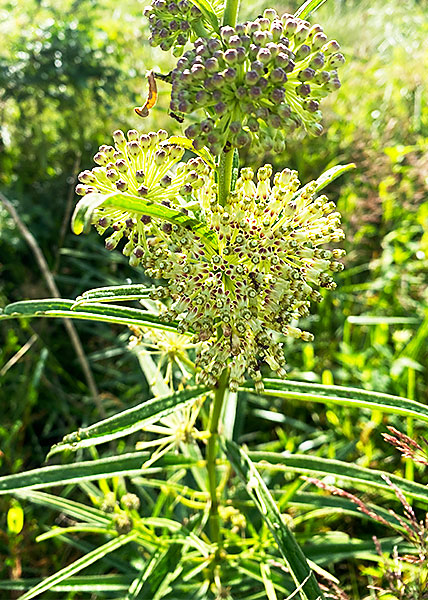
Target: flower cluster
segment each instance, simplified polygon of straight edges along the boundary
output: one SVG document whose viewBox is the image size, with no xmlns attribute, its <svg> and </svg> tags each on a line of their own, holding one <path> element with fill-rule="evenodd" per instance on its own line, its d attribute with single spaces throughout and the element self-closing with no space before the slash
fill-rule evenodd
<svg viewBox="0 0 428 600">
<path fill-rule="evenodd" d="M 204 196 L 212 194 L 212 172 L 201 158 L 194 158 L 185 163 L 180 163 L 176 169 L 171 169 L 183 158 L 184 150 L 175 144 L 168 144 L 168 133 L 163 130 L 140 135 L 136 130 L 129 130 L 126 137 L 121 130 L 113 132 L 115 146 L 102 145 L 93 160 L 100 166 L 81 172 L 78 177 L 80 183 L 76 188 L 76 193 L 80 195 L 97 192 L 107 195 L 116 192 L 137 196 L 154 203 L 169 206 L 173 203 L 179 210 L 186 211 L 184 205 L 206 201 Z M 113 250 L 124 237 L 128 240 L 122 251 L 125 255 L 130 257 L 130 264 L 135 267 L 141 263 L 143 257 L 148 251 L 148 237 L 161 233 L 167 236 L 172 226 L 146 214 L 128 213 L 114 207 L 102 207 L 94 211 L 92 221 L 99 233 L 103 234 L 108 229 L 114 230 L 105 242 L 107 250 Z"/>
<path fill-rule="evenodd" d="M 258 170 L 256 183 L 251 168 L 242 169 L 234 191 L 223 208 L 217 203 L 215 186 L 209 167 L 199 158 L 191 159 L 166 176 L 166 169 L 182 156 L 175 146 L 165 146 L 164 134 L 141 135 L 138 140 L 158 140 L 146 148 L 140 149 L 139 161 L 136 165 L 127 154 L 130 143 L 116 131 L 117 152 L 127 155 L 127 170 L 115 171 L 135 195 L 137 183 L 144 187 L 144 196 L 159 204 L 167 192 L 169 203 L 204 222 L 205 230 L 197 230 L 179 222 L 166 222 L 111 207 L 96 209 L 93 222 L 101 234 L 110 226 L 115 231 L 107 240 L 108 247 L 113 247 L 124 234 L 128 239 L 123 252 L 130 255 L 132 264 L 141 262 L 148 275 L 164 282 L 156 289 L 153 298 L 164 299 L 168 307 L 167 317 L 179 321 L 179 332 L 194 332 L 194 342 L 203 342 L 198 349 L 196 363 L 200 370 L 200 380 L 211 386 L 217 382 L 226 364 L 230 365 L 230 388 L 235 391 L 247 374 L 255 381 L 257 390 L 262 388 L 260 365 L 264 362 L 281 377 L 285 376 L 281 336 L 312 340 L 312 335 L 296 327 L 296 320 L 308 314 L 311 300 L 317 302 L 322 298 L 316 287 L 335 288 L 331 273 L 344 268 L 338 260 L 345 253 L 341 250 L 327 250 L 320 247 L 343 239 L 339 214 L 325 196 L 316 197 L 314 181 L 301 188 L 296 172 L 286 169 L 274 176 L 271 185 L 272 169 L 268 164 Z M 97 162 L 105 165 L 91 171 L 84 171 L 80 178 L 86 185 L 84 191 L 120 189 L 106 174 L 113 170 L 111 151 L 101 147 Z M 148 174 L 141 185 L 135 174 L 141 170 Z M 160 151 L 166 155 L 159 167 L 155 159 Z M 163 188 L 160 181 L 169 176 L 169 185 Z M 186 203 L 185 186 L 190 186 Z M 127 134 L 137 140 L 137 133 Z"/>
<path fill-rule="evenodd" d="M 214 154 L 218 154 L 226 143 L 238 148 L 256 144 L 262 145 L 264 150 L 282 151 L 287 135 L 296 128 L 302 126 L 314 135 L 322 132 L 319 100 L 340 87 L 337 69 L 345 60 L 336 41 L 328 41 L 320 25 L 312 25 L 286 13 L 280 18 L 274 9 L 266 9 L 262 17 L 251 22 L 223 27 L 219 38 L 197 38 L 193 47 L 181 57 L 172 73 L 172 87 L 170 107 L 173 112 L 188 114 L 199 108 L 205 108 L 208 117 L 201 122 L 190 125 L 185 132 L 194 142 L 196 148 L 207 145 Z"/>
<path fill-rule="evenodd" d="M 152 4 L 144 9 L 144 14 L 148 19 L 151 36 L 149 41 L 152 46 L 160 46 L 162 50 L 166 51 L 172 48 L 175 56 L 181 56 L 184 46 L 194 34 L 193 30 L 195 22 L 201 19 L 202 13 L 196 5 L 187 0 L 179 0 L 178 2 L 163 0 L 154 0 Z"/>
</svg>

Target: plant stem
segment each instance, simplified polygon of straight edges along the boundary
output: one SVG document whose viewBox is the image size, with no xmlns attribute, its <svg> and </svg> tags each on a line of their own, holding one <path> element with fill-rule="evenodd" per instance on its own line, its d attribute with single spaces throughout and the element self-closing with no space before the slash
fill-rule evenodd
<svg viewBox="0 0 428 600">
<path fill-rule="evenodd" d="M 219 549 L 221 544 L 220 529 L 220 522 L 218 510 L 218 504 L 216 466 L 218 431 L 219 422 L 228 382 L 228 370 L 225 369 L 220 378 L 212 406 L 208 429 L 210 434 L 208 441 L 206 459 L 208 475 L 209 491 L 211 501 L 209 519 L 209 525 L 211 542 L 216 543 Z"/>
<path fill-rule="evenodd" d="M 230 26 L 234 27 L 236 24 L 238 12 L 239 8 L 240 0 L 226 0 L 223 18 L 223 26 Z"/>
<path fill-rule="evenodd" d="M 234 151 L 230 150 L 221 154 L 220 159 L 218 170 L 218 180 L 219 200 L 219 204 L 224 207 L 230 192 L 231 180 L 232 176 L 233 158 Z"/>
</svg>

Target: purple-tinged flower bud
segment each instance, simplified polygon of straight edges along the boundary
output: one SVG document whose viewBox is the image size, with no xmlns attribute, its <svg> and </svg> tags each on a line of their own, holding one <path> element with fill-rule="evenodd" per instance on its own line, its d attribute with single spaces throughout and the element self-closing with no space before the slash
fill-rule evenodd
<svg viewBox="0 0 428 600">
<path fill-rule="evenodd" d="M 309 67 L 308 67 L 303 70 L 299 72 L 297 78 L 302 82 L 308 81 L 313 79 L 315 74 L 315 71 Z"/>
<path fill-rule="evenodd" d="M 289 56 L 282 52 L 280 52 L 277 56 L 275 60 L 275 65 L 279 67 L 284 68 L 284 69 L 289 66 L 290 60 Z"/>
<path fill-rule="evenodd" d="M 287 76 L 285 72 L 281 67 L 276 67 L 278 68 L 273 69 L 269 77 L 272 82 L 275 83 L 285 83 L 287 80 Z"/>
<path fill-rule="evenodd" d="M 124 134 L 123 131 L 119 130 L 117 130 L 113 132 L 113 138 L 115 142 L 118 146 L 120 146 L 126 143 L 126 139 Z"/>
<path fill-rule="evenodd" d="M 117 189 L 122 192 L 126 191 L 128 188 L 127 182 L 126 181 L 122 179 L 118 179 L 115 184 Z"/>
<path fill-rule="evenodd" d="M 258 86 L 254 86 L 250 89 L 249 94 L 252 99 L 257 99 L 261 97 L 262 93 L 262 89 Z"/>
<path fill-rule="evenodd" d="M 241 40 L 240 36 L 236 35 L 232 35 L 234 36 L 231 36 L 228 42 L 228 44 L 231 49 L 235 49 L 241 46 Z"/>
<path fill-rule="evenodd" d="M 320 32 L 315 34 L 312 40 L 312 48 L 313 50 L 317 50 L 323 47 L 326 43 L 328 39 L 326 35 L 324 33 Z"/>
<path fill-rule="evenodd" d="M 106 176 L 109 180 L 110 181 L 114 183 L 114 182 L 118 180 L 119 176 L 116 170 L 114 169 L 110 169 L 106 171 Z"/>
<path fill-rule="evenodd" d="M 227 64 L 231 64 L 231 65 L 237 62 L 238 55 L 236 49 L 229 49 L 225 51 L 224 55 L 224 59 Z"/>
<path fill-rule="evenodd" d="M 272 57 L 270 50 L 266 48 L 261 48 L 258 53 L 257 56 L 257 60 L 263 65 L 267 64 L 270 61 Z M 253 65 L 252 68 L 254 68 Z"/>
<path fill-rule="evenodd" d="M 170 186 L 172 182 L 172 178 L 168 175 L 166 175 L 159 181 L 160 185 L 162 188 L 166 188 Z"/>
<path fill-rule="evenodd" d="M 236 98 L 241 99 L 245 98 L 247 95 L 247 88 L 243 87 L 245 86 L 240 86 L 235 90 L 235 94 Z"/>
<path fill-rule="evenodd" d="M 87 194 L 88 193 L 88 189 L 86 186 L 78 184 L 75 189 L 76 194 L 83 196 Z"/>
<path fill-rule="evenodd" d="M 190 71 L 192 75 L 195 80 L 202 80 L 205 76 L 205 70 L 202 64 L 195 64 L 191 67 Z"/>
<path fill-rule="evenodd" d="M 220 116 L 226 113 L 227 109 L 227 106 L 223 101 L 219 101 L 214 107 L 215 114 Z"/>
<path fill-rule="evenodd" d="M 154 161 L 157 166 L 160 166 L 164 164 L 167 158 L 167 154 L 165 150 L 164 149 L 160 149 L 155 152 L 154 157 Z"/>
<path fill-rule="evenodd" d="M 236 136 L 236 143 L 238 147 L 243 147 L 249 145 L 251 142 L 251 137 L 249 133 L 243 130 Z"/>
<path fill-rule="evenodd" d="M 133 252 L 136 258 L 141 259 L 144 255 L 144 249 L 140 246 L 136 246 Z"/>
<path fill-rule="evenodd" d="M 242 127 L 242 123 L 239 121 L 232 121 L 229 126 L 230 130 L 233 134 L 235 134 L 241 131 Z"/>
<path fill-rule="evenodd" d="M 195 102 L 200 105 L 204 105 L 210 100 L 210 96 L 205 90 L 201 90 L 196 93 L 195 98 Z"/>
<path fill-rule="evenodd" d="M 230 38 L 231 36 L 235 35 L 235 31 L 233 27 L 227 26 L 225 26 L 221 28 L 221 35 L 223 39 L 227 42 Z"/>
<path fill-rule="evenodd" d="M 236 48 L 237 56 L 237 60 L 238 64 L 242 64 L 246 59 L 247 55 L 246 49 L 242 46 Z"/>
<path fill-rule="evenodd" d="M 268 40 L 267 32 L 263 31 L 257 31 L 253 34 L 253 39 L 254 41 L 257 45 L 261 45 L 265 44 Z"/>
<path fill-rule="evenodd" d="M 199 18 L 203 15 L 202 14 L 200 10 L 197 6 L 192 4 L 190 8 L 190 13 L 191 17 L 195 18 Z"/>
<path fill-rule="evenodd" d="M 192 124 L 186 128 L 184 132 L 187 138 L 192 139 L 199 133 L 199 128 L 197 124 Z"/>
<path fill-rule="evenodd" d="M 115 163 L 115 165 L 117 169 L 120 173 L 125 173 L 127 170 L 128 169 L 126 161 L 123 159 L 118 159 Z"/>
<path fill-rule="evenodd" d="M 338 42 L 335 40 L 331 40 L 321 48 L 321 51 L 327 56 L 334 53 L 338 52 L 340 50 L 340 46 Z"/>
<path fill-rule="evenodd" d="M 127 151 L 130 156 L 134 156 L 134 157 L 138 156 L 141 152 L 141 150 L 138 141 L 132 141 L 127 143 Z"/>
<path fill-rule="evenodd" d="M 333 92 L 341 87 L 341 83 L 339 79 L 337 78 L 331 78 L 330 81 L 323 85 L 323 89 L 329 92 Z"/>
<path fill-rule="evenodd" d="M 180 24 L 180 30 L 184 32 L 186 32 L 190 30 L 190 24 L 186 21 L 181 21 Z M 184 37 L 183 39 L 185 39 Z"/>
<path fill-rule="evenodd" d="M 133 141 L 138 140 L 139 136 L 139 135 L 138 131 L 134 130 L 130 130 L 127 132 L 127 136 L 129 141 Z"/>
<path fill-rule="evenodd" d="M 202 132 L 207 133 L 211 132 L 213 128 L 214 123 L 213 122 L 211 119 L 207 119 L 203 121 L 202 121 L 200 125 Z"/>
<path fill-rule="evenodd" d="M 251 132 L 258 132 L 260 127 L 258 122 L 255 118 L 251 117 L 248 121 L 247 126 L 248 124 L 248 127 Z"/>
<path fill-rule="evenodd" d="M 151 216 L 143 214 L 140 219 L 140 221 L 144 224 L 148 224 L 150 223 L 152 219 Z"/>
<path fill-rule="evenodd" d="M 266 121 L 269 115 L 269 109 L 265 107 L 262 106 L 258 108 L 256 112 L 256 117 Z"/>
<path fill-rule="evenodd" d="M 313 81 L 319 85 L 321 85 L 327 83 L 330 79 L 330 73 L 327 71 L 323 71 L 316 73 L 316 74 Z"/>
<path fill-rule="evenodd" d="M 294 35 L 295 44 L 300 44 L 305 41 L 307 37 L 309 32 L 309 28 L 303 25 L 301 25 L 296 31 Z"/>
<path fill-rule="evenodd" d="M 270 29 L 271 21 L 267 18 L 262 17 L 257 19 L 258 22 L 262 31 L 266 31 Z"/>
<path fill-rule="evenodd" d="M 212 84 L 216 89 L 220 88 L 224 86 L 226 82 L 224 77 L 222 73 L 214 73 L 214 75 L 212 77 Z"/>
<path fill-rule="evenodd" d="M 223 75 L 226 80 L 230 82 L 234 81 L 235 80 L 237 76 L 237 72 L 234 68 L 230 67 L 229 67 L 223 71 Z"/>
<path fill-rule="evenodd" d="M 179 102 L 178 107 L 179 112 L 186 113 L 192 112 L 193 108 L 190 102 L 186 100 L 183 100 Z"/>
<path fill-rule="evenodd" d="M 296 61 L 301 61 L 305 59 L 311 52 L 311 48 L 307 44 L 303 44 L 295 51 L 295 55 Z"/>
<path fill-rule="evenodd" d="M 315 70 L 322 69 L 325 63 L 325 59 L 324 55 L 320 52 L 318 52 L 311 60 L 309 64 L 309 66 Z"/>
<path fill-rule="evenodd" d="M 78 180 L 82 183 L 92 183 L 96 181 L 96 179 L 94 175 L 91 171 L 87 170 L 81 172 L 78 176 Z"/>
<path fill-rule="evenodd" d="M 213 53 L 219 50 L 221 50 L 222 46 L 221 42 L 217 39 L 215 38 L 211 38 L 213 39 L 208 40 L 208 49 Z"/>
<path fill-rule="evenodd" d="M 286 119 L 290 117 L 291 113 L 291 108 L 288 104 L 284 103 L 281 103 L 278 107 L 277 111 L 279 115 L 282 119 Z"/>
<path fill-rule="evenodd" d="M 306 99 L 302 104 L 303 108 L 309 112 L 313 113 L 316 112 L 319 108 L 319 102 L 315 100 L 311 99 Z"/>
<path fill-rule="evenodd" d="M 98 152 L 98 154 L 97 152 L 93 158 L 93 159 L 95 163 L 101 166 L 104 166 L 109 162 L 107 156 L 106 158 L 105 154 Z"/>
<path fill-rule="evenodd" d="M 284 35 L 289 37 L 293 35 L 297 29 L 298 24 L 296 20 L 288 15 L 282 15 L 282 20 L 284 24 Z"/>
<path fill-rule="evenodd" d="M 205 61 L 204 66 L 207 72 L 212 73 L 216 73 L 219 69 L 219 65 L 218 60 L 212 57 L 210 58 L 209 58 Z"/>
<path fill-rule="evenodd" d="M 275 9 L 271 8 L 266 8 L 263 13 L 263 17 L 264 19 L 268 19 L 271 23 L 274 19 L 278 19 L 278 14 Z"/>
<path fill-rule="evenodd" d="M 141 185 L 137 190 L 138 194 L 143 197 L 147 195 L 149 191 L 149 188 L 143 185 Z"/>
<path fill-rule="evenodd" d="M 98 225 L 103 228 L 107 228 L 109 225 L 110 224 L 109 219 L 108 219 L 104 216 L 98 219 Z"/>
<path fill-rule="evenodd" d="M 282 103 L 284 101 L 285 97 L 285 92 L 283 88 L 278 87 L 273 89 L 270 95 L 271 100 L 276 104 Z"/>
<path fill-rule="evenodd" d="M 258 22 L 250 22 L 248 25 L 248 31 L 250 35 L 252 35 L 260 30 L 260 26 Z"/>
<path fill-rule="evenodd" d="M 302 84 L 296 87 L 296 91 L 300 96 L 305 97 L 309 95 L 311 90 L 310 85 L 305 83 L 302 83 Z"/>
<path fill-rule="evenodd" d="M 345 62 L 345 57 L 340 53 L 336 53 L 329 58 L 328 63 L 328 67 L 333 68 L 337 67 L 344 64 Z"/>
<path fill-rule="evenodd" d="M 259 78 L 259 74 L 255 71 L 253 70 L 249 70 L 245 75 L 245 80 L 248 85 L 252 86 L 256 84 Z"/>
</svg>

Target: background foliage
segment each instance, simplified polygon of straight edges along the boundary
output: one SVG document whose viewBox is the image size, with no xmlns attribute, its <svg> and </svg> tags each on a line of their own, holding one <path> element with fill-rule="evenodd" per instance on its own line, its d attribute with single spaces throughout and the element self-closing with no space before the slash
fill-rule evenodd
<svg viewBox="0 0 428 600">
<path fill-rule="evenodd" d="M 313 344 L 289 343 L 286 352 L 292 379 L 352 386 L 406 396 L 424 402 L 427 397 L 428 319 L 428 77 L 427 6 L 415 0 L 401 3 L 329 0 L 315 15 L 330 37 L 339 39 L 348 61 L 342 73 L 342 89 L 326 102 L 324 136 L 293 139 L 283 156 L 247 157 L 255 166 L 268 160 L 277 168 L 297 168 L 304 183 L 332 165 L 354 161 L 358 168 L 330 186 L 329 195 L 338 202 L 347 236 L 346 270 L 337 276 L 338 285 L 308 320 L 308 328 L 316 335 Z M 144 75 L 147 67 L 169 72 L 169 56 L 149 46 L 142 1 L 130 0 L 119 3 L 93 0 L 50 2 L 17 0 L 0 4 L 0 34 L 3 42 L 0 54 L 0 189 L 11 201 L 38 242 L 63 297 L 73 298 L 89 287 L 145 281 L 120 253 L 105 252 L 96 234 L 77 238 L 69 231 L 76 173 L 92 164 L 92 155 L 116 127 L 163 128 L 178 134 L 181 126 L 166 114 L 166 86 L 161 83 L 158 105 L 144 124 L 131 111 L 146 95 Z M 100 409 L 93 401 L 67 333 L 59 320 L 1 323 L 0 457 L 2 473 L 12 473 L 41 465 L 50 446 L 67 433 L 101 418 Z M 242 412 L 240 441 L 260 450 L 291 451 L 356 462 L 360 467 L 381 467 L 402 475 L 405 467 L 380 436 L 387 424 L 380 413 L 277 400 L 272 403 L 254 396 Z M 103 412 L 108 415 L 147 399 L 148 386 L 135 355 L 127 349 L 128 332 L 118 326 L 81 323 L 77 327 L 101 396 Z M 53 513 L 29 504 L 25 506 L 25 525 L 18 537 L 0 534 L 1 578 L 45 576 L 77 557 L 77 550 L 70 545 L 64 555 L 57 540 L 35 544 L 35 534 L 52 523 Z M 34 258 L 7 211 L 0 206 L 0 301 L 2 305 L 24 298 L 41 298 L 50 296 Z M 346 542 L 354 535 L 370 538 L 371 528 L 347 516 L 347 536 L 336 534 L 339 519 L 332 515 L 321 522 L 301 519 L 301 535 Z M 354 551 L 335 567 L 338 577 L 343 575 L 355 599 L 366 584 Z M 1 497 L 2 530 L 7 531 L 5 516 L 13 501 Z M 427 484 L 426 473 L 407 467 L 407 475 Z M 279 12 L 296 10 L 298 2 L 276 5 Z M 84 494 L 71 484 L 64 493 L 75 498 Z M 122 451 L 133 447 L 130 440 L 118 443 Z M 403 428 L 403 423 L 390 417 L 388 423 Z M 278 476 L 278 490 L 289 484 Z M 16 362 L 17 351 L 28 349 Z"/>
</svg>

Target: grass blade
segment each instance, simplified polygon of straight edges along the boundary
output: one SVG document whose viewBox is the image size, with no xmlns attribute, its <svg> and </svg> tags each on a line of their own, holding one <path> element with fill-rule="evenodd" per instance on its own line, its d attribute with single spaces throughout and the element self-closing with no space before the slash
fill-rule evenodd
<svg viewBox="0 0 428 600">
<path fill-rule="evenodd" d="M 97 548 L 51 576 L 45 579 L 34 587 L 21 597 L 21 600 L 29 600 L 51 589 L 54 585 L 59 583 L 97 561 L 101 558 L 119 548 L 132 541 L 138 536 L 138 532 L 134 531 L 116 538 Z"/>
<path fill-rule="evenodd" d="M 107 323 L 147 327 L 176 332 L 177 328 L 175 322 L 165 322 L 161 316 L 139 309 L 103 304 L 93 304 L 87 305 L 82 308 L 78 306 L 74 308 L 75 302 L 71 300 L 45 299 L 43 300 L 32 300 L 15 302 L 6 306 L 0 314 L 0 319 L 45 317 L 58 318 L 58 317 L 85 320 L 101 321 Z"/>
<path fill-rule="evenodd" d="M 135 452 L 96 460 L 77 462 L 72 464 L 49 466 L 11 475 L 0 477 L 0 495 L 22 490 L 35 490 L 57 485 L 61 485 L 69 483 L 76 483 L 82 480 L 95 480 L 122 475 L 123 476 L 136 476 L 142 474 L 141 467 L 152 455 L 147 452 Z M 156 466 L 153 470 L 192 466 L 195 460 L 175 454 L 166 454 L 157 460 Z"/>
<path fill-rule="evenodd" d="M 191 404 L 200 396 L 209 390 L 205 387 L 196 387 L 165 396 L 151 399 L 96 423 L 86 428 L 81 429 L 65 436 L 61 442 L 53 446 L 47 457 L 65 450 L 75 451 L 79 448 L 88 447 L 107 442 L 141 430 L 145 426 L 166 416 L 178 409 Z"/>
<path fill-rule="evenodd" d="M 379 470 L 365 468 L 347 462 L 319 457 L 294 454 L 285 454 L 270 452 L 253 451 L 248 454 L 259 469 L 265 469 L 273 471 L 287 471 L 315 475 L 319 477 L 331 475 L 339 479 L 342 486 L 345 480 L 357 486 L 362 486 L 365 491 L 368 487 L 382 489 L 394 493 L 387 482 L 382 477 L 385 473 Z M 403 491 L 406 496 L 419 500 L 424 504 L 428 505 L 428 495 L 426 486 L 402 478 L 388 473 L 388 478 Z"/>
<path fill-rule="evenodd" d="M 292 533 L 283 520 L 280 512 L 267 487 L 249 456 L 238 446 L 233 441 L 222 440 L 225 450 L 232 465 L 243 482 L 249 495 L 253 500 L 265 522 L 271 531 L 278 545 L 280 551 L 288 566 L 296 586 L 301 588 L 308 600 L 319 600 L 324 597 L 300 547 L 297 543 Z"/>
<path fill-rule="evenodd" d="M 428 421 L 428 407 L 416 401 L 397 396 L 354 388 L 330 385 L 317 384 L 287 380 L 271 379 L 264 379 L 265 390 L 260 394 L 283 399 L 294 399 L 307 402 L 314 402 L 328 404 L 335 404 L 344 406 L 377 410 L 387 414 L 396 414 L 404 416 L 417 418 L 424 421 Z M 250 387 L 244 386 L 246 390 Z"/>
</svg>

